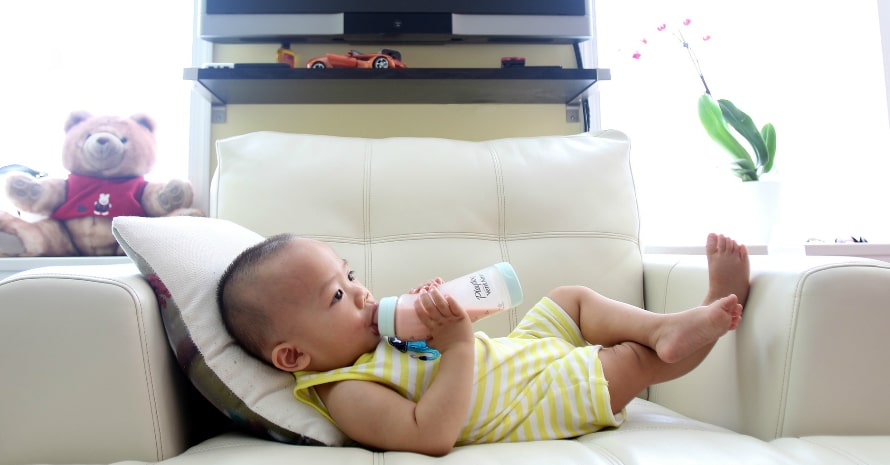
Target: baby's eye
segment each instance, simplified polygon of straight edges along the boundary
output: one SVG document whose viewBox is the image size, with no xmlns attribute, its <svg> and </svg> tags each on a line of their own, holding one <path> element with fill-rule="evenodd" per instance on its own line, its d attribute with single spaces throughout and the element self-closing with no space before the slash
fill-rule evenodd
<svg viewBox="0 0 890 465">
<path fill-rule="evenodd" d="M 335 303 L 341 300 L 342 300 L 343 296 L 344 296 L 344 292 L 342 289 L 338 289 L 335 293 L 332 303 Z"/>
<path fill-rule="evenodd" d="M 353 281 L 356 279 L 355 276 L 355 272 L 353 271 L 349 271 L 347 275 L 347 277 L 349 281 Z"/>
</svg>

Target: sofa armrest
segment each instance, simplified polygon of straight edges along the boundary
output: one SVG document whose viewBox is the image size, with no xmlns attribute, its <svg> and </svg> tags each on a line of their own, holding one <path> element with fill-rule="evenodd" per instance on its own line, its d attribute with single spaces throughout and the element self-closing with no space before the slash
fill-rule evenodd
<svg viewBox="0 0 890 465">
<path fill-rule="evenodd" d="M 890 263 L 875 260 L 843 257 L 774 256 L 751 256 L 752 287 L 740 328 L 720 340 L 708 358 L 692 372 L 679 379 L 650 388 L 649 399 L 686 415 L 764 439 L 807 435 L 890 434 L 890 403 L 886 402 L 886 394 L 890 389 L 890 365 L 886 362 L 890 347 L 887 330 L 890 326 Z M 645 298 L 647 309 L 657 312 L 674 312 L 700 304 L 707 288 L 707 262 L 705 256 L 644 255 Z"/>
<path fill-rule="evenodd" d="M 103 463 L 126 459 L 154 461 L 177 455 L 189 445 L 186 403 L 191 403 L 190 392 L 168 345 L 154 293 L 132 264 L 123 265 L 77 266 L 39 268 L 14 275 L 0 282 L 0 388 L 3 410 L 0 420 L 1 463 Z"/>
</svg>

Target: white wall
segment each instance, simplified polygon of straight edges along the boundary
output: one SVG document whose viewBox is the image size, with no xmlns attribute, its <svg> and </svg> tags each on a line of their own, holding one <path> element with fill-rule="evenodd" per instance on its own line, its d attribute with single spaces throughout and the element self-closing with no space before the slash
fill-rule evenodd
<svg viewBox="0 0 890 465">
<path fill-rule="evenodd" d="M 704 90 L 680 42 L 667 33 L 656 33 L 656 26 L 664 22 L 675 29 L 687 16 L 699 32 L 688 37 L 695 48 L 714 97 L 732 100 L 759 125 L 771 121 L 777 129 L 778 148 L 775 169 L 763 178 L 783 183 L 780 240 L 801 245 L 812 237 L 832 242 L 836 237 L 862 236 L 873 242 L 890 242 L 890 216 L 884 214 L 890 194 L 890 129 L 887 94 L 887 32 L 879 27 L 878 6 L 883 19 L 887 18 L 890 0 L 860 0 L 845 2 L 826 0 L 750 0 L 742 3 L 705 0 L 596 0 L 601 67 L 612 68 L 612 80 L 600 85 L 603 126 L 627 131 L 634 144 L 632 159 L 640 195 L 643 240 L 650 244 L 697 244 L 707 230 L 729 231 L 736 208 L 730 203 L 737 180 L 729 169 L 729 155 L 707 137 L 699 122 L 695 103 Z M 649 40 L 639 61 L 630 58 L 644 36 Z M 705 34 L 713 36 L 709 42 L 695 41 Z M 880 24 L 890 29 L 890 20 Z"/>
</svg>

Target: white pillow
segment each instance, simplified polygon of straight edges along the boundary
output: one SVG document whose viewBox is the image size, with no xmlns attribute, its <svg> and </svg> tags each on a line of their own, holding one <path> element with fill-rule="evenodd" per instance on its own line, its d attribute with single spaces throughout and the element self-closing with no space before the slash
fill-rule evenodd
<svg viewBox="0 0 890 465">
<path fill-rule="evenodd" d="M 296 400 L 293 395 L 294 379 L 292 375 L 277 370 L 248 355 L 228 334 L 220 317 L 216 299 L 217 283 L 230 262 L 243 250 L 262 240 L 263 236 L 229 221 L 199 217 L 180 216 L 155 218 L 137 217 L 116 217 L 111 228 L 115 238 L 155 290 L 169 342 L 180 365 L 196 388 L 214 405 L 239 425 L 254 433 L 287 443 L 314 445 L 342 445 L 348 440 L 337 428 L 315 410 Z"/>
</svg>

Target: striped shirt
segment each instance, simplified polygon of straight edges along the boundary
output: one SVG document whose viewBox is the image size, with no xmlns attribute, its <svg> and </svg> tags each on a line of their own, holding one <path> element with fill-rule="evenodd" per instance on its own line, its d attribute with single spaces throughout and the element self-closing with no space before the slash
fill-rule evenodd
<svg viewBox="0 0 890 465">
<path fill-rule="evenodd" d="M 502 338 L 490 338 L 480 331 L 475 334 L 475 363 L 473 393 L 466 423 L 459 436 L 457 445 L 567 438 L 593 432 L 608 426 L 619 426 L 623 420 L 623 413 L 612 415 L 607 385 L 597 351 L 601 347 L 587 344 L 575 322 L 554 302 L 546 297 L 533 307 L 509 336 Z M 406 398 L 416 402 L 431 384 L 438 368 L 438 360 L 422 360 L 420 354 L 402 352 L 404 344 L 392 344 L 390 338 L 382 338 L 375 351 L 361 356 L 354 365 L 326 372 L 299 372 L 295 374 L 297 385 L 294 391 L 297 399 L 313 407 L 333 422 L 312 386 L 350 379 L 377 382 L 388 386 Z"/>
</svg>

